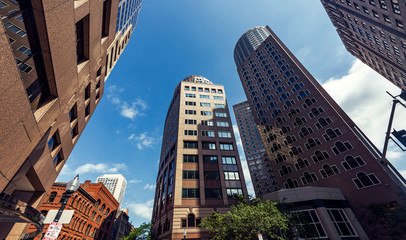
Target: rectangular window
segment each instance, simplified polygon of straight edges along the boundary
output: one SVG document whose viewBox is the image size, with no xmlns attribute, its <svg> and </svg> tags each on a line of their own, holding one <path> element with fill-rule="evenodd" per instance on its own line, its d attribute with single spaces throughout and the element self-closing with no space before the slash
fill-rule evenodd
<svg viewBox="0 0 406 240">
<path fill-rule="evenodd" d="M 222 163 L 228 165 L 235 165 L 236 163 L 236 157 L 232 156 L 222 156 Z"/>
<path fill-rule="evenodd" d="M 216 89 L 211 89 L 212 94 L 213 93 L 216 93 Z"/>
<path fill-rule="evenodd" d="M 48 146 L 51 152 L 53 150 L 60 145 L 59 134 L 59 133 L 57 130 L 53 135 L 48 141 Z"/>
<path fill-rule="evenodd" d="M 90 107 L 90 103 L 86 106 L 85 111 L 85 117 L 88 117 L 89 116 L 91 112 Z"/>
<path fill-rule="evenodd" d="M 107 37 L 109 34 L 110 19 L 111 5 L 111 0 L 105 0 L 103 3 L 103 8 L 102 25 L 102 29 L 101 38 Z"/>
<path fill-rule="evenodd" d="M 89 54 L 89 15 L 87 15 L 87 16 L 83 18 L 75 24 L 76 28 L 76 35 L 77 39 L 76 40 L 76 44 L 77 62 L 78 64 L 86 60 L 88 60 Z"/>
<path fill-rule="evenodd" d="M 203 92 L 203 88 L 200 88 L 199 86 L 198 90 L 199 92 Z"/>
<path fill-rule="evenodd" d="M 192 87 L 192 91 L 196 91 L 196 87 Z"/>
<path fill-rule="evenodd" d="M 78 129 L 78 125 L 77 122 L 71 131 L 71 136 L 73 140 L 78 134 L 79 133 Z"/>
<path fill-rule="evenodd" d="M 200 198 L 200 193 L 199 188 L 182 188 L 182 198 Z"/>
<path fill-rule="evenodd" d="M 220 121 L 216 122 L 217 126 L 220 127 L 229 127 L 229 123 L 227 122 L 223 122 Z"/>
<path fill-rule="evenodd" d="M 204 171 L 204 179 L 211 180 L 219 180 L 220 178 L 219 171 Z"/>
<path fill-rule="evenodd" d="M 212 131 L 202 130 L 202 136 L 213 137 L 215 137 L 215 135 L 214 131 Z"/>
<path fill-rule="evenodd" d="M 224 174 L 225 180 L 240 180 L 239 175 L 239 173 L 237 172 L 233 172 L 235 171 L 231 172 L 225 171 Z"/>
<path fill-rule="evenodd" d="M 190 87 L 189 86 L 185 86 L 184 89 L 186 90 L 190 90 Z"/>
<path fill-rule="evenodd" d="M 211 104 L 209 103 L 204 102 L 200 102 L 200 106 L 203 107 L 211 107 Z"/>
<path fill-rule="evenodd" d="M 218 163 L 218 157 L 214 155 L 204 155 L 203 158 L 203 162 L 206 163 Z"/>
<path fill-rule="evenodd" d="M 225 105 L 223 104 L 215 104 L 215 108 L 225 108 Z"/>
<path fill-rule="evenodd" d="M 203 99 L 210 99 L 210 96 L 208 95 L 200 95 L 200 98 Z"/>
<path fill-rule="evenodd" d="M 228 188 L 226 189 L 227 193 L 227 196 L 230 197 L 238 195 L 243 195 L 242 189 L 240 188 Z"/>
<path fill-rule="evenodd" d="M 212 116 L 212 112 L 210 111 L 201 111 L 201 115 L 206 116 Z"/>
<path fill-rule="evenodd" d="M 190 101 L 185 101 L 185 105 L 194 106 L 196 106 L 196 102 Z"/>
<path fill-rule="evenodd" d="M 218 88 L 218 93 L 221 94 L 223 93 L 223 90 L 219 89 Z"/>
<path fill-rule="evenodd" d="M 205 149 L 215 150 L 216 148 L 216 144 L 213 142 L 202 142 L 202 148 Z"/>
<path fill-rule="evenodd" d="M 185 110 L 185 114 L 196 115 L 196 110 Z"/>
<path fill-rule="evenodd" d="M 217 199 L 222 198 L 221 188 L 206 188 L 205 191 L 205 197 L 208 199 Z"/>
<path fill-rule="evenodd" d="M 294 218 L 297 219 L 297 223 L 299 226 L 303 226 L 307 225 L 310 229 L 308 230 L 312 232 L 318 237 L 316 238 L 323 238 L 323 240 L 326 236 L 326 234 L 319 218 L 317 215 L 316 211 L 312 209 L 313 210 L 308 210 L 298 211 L 294 212 Z M 302 236 L 300 237 L 304 237 L 306 236 Z"/>
<path fill-rule="evenodd" d="M 183 162 L 192 163 L 198 163 L 198 155 L 183 155 Z"/>
<path fill-rule="evenodd" d="M 195 141 L 184 141 L 184 148 L 196 148 L 194 149 L 198 148 L 198 143 Z"/>
<path fill-rule="evenodd" d="M 231 138 L 231 133 L 229 132 L 218 132 L 218 136 L 222 138 Z"/>
<path fill-rule="evenodd" d="M 346 215 L 343 209 L 327 209 L 329 215 L 332 221 L 340 236 L 341 237 L 357 237 L 357 235 Z"/>
<path fill-rule="evenodd" d="M 215 114 L 216 117 L 227 117 L 227 113 L 217 112 Z"/>
<path fill-rule="evenodd" d="M 91 87 L 90 83 L 86 86 L 85 91 L 85 101 L 89 99 L 90 99 L 91 91 L 90 85 Z"/>
<path fill-rule="evenodd" d="M 186 92 L 185 97 L 192 98 L 196 98 L 196 94 L 187 93 Z"/>
<path fill-rule="evenodd" d="M 220 143 L 220 149 L 223 150 L 234 150 L 233 145 L 234 144 L 228 143 Z"/>
<path fill-rule="evenodd" d="M 77 105 L 75 102 L 75 105 L 71 108 L 69 112 L 69 116 L 70 122 L 75 121 L 73 120 L 77 119 Z"/>
<path fill-rule="evenodd" d="M 197 120 L 191 119 L 185 119 L 185 124 L 197 125 L 195 124 L 197 124 Z"/>
<path fill-rule="evenodd" d="M 199 171 L 197 170 L 198 171 L 194 170 L 183 170 L 183 179 L 189 180 L 192 179 L 199 179 Z"/>
<path fill-rule="evenodd" d="M 197 136 L 197 130 L 184 130 L 184 135 Z"/>
<path fill-rule="evenodd" d="M 213 99 L 216 100 L 223 100 L 225 99 L 221 96 L 213 96 Z"/>
<path fill-rule="evenodd" d="M 209 92 L 211 91 L 207 88 L 205 88 L 205 92 Z"/>
<path fill-rule="evenodd" d="M 213 126 L 213 121 L 209 120 L 201 120 L 201 125 L 212 126 Z"/>
</svg>

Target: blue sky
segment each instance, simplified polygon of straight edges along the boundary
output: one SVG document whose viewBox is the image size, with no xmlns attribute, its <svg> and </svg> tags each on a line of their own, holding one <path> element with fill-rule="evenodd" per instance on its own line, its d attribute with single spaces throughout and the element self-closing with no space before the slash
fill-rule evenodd
<svg viewBox="0 0 406 240">
<path fill-rule="evenodd" d="M 105 173 L 122 173 L 128 181 L 123 207 L 129 208 L 131 221 L 136 226 L 150 219 L 154 193 L 165 116 L 175 87 L 185 77 L 196 74 L 204 76 L 216 84 L 224 84 L 229 107 L 246 99 L 236 69 L 233 58 L 233 49 L 239 37 L 250 28 L 267 25 L 271 28 L 313 75 L 318 80 L 322 83 L 333 97 L 381 150 L 390 110 L 390 98 L 385 94 L 386 89 L 397 95 L 400 91 L 379 75 L 358 61 L 346 51 L 319 1 L 299 0 L 292 1 L 280 0 L 170 0 L 144 0 L 135 30 L 129 43 L 106 83 L 103 97 L 57 180 L 68 181 L 80 172 L 81 183 L 88 179 L 94 182 L 97 177 Z M 401 162 L 406 156 L 391 143 L 389 150 L 388 157 L 399 170 L 406 170 L 406 164 Z M 406 110 L 398 108 L 394 127 L 398 129 L 406 128 L 406 124 L 398 119 L 406 119 Z M 245 175 L 251 194 L 252 190 L 249 175 Z M 246 166 L 244 156 L 242 165 Z M 240 156 L 244 155 L 240 148 Z"/>
</svg>

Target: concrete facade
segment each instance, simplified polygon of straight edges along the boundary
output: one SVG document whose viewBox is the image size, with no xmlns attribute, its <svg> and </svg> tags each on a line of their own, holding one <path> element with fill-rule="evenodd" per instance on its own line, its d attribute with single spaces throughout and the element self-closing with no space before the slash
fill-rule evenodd
<svg viewBox="0 0 406 240">
<path fill-rule="evenodd" d="M 373 0 L 367 1 L 345 0 L 321 0 L 324 7 L 346 48 L 349 52 L 401 89 L 406 89 L 406 33 L 405 29 L 406 19 L 406 6 L 403 1 L 393 0 Z"/>
<path fill-rule="evenodd" d="M 124 31 L 125 35 L 116 33 L 117 15 L 119 0 L 83 0 L 27 1 L 1 0 L 0 5 L 0 68 L 0 123 L 0 192 L 14 196 L 37 209 L 57 177 L 103 95 L 105 78 L 111 70 L 110 59 L 118 60 L 119 52 L 113 51 L 109 59 L 107 52 L 119 38 L 121 51 L 128 42 L 131 31 Z M 9 233 L 8 239 L 18 238 L 25 230 L 28 224 L 16 223 L 10 217 L 10 222 L 6 222 L 0 226 L 0 235 Z"/>
<path fill-rule="evenodd" d="M 127 183 L 126 179 L 121 175 L 123 174 L 104 174 L 104 175 L 97 178 L 96 182 L 102 182 L 112 194 L 116 199 L 119 203 L 120 207 L 121 206 L 124 196 L 127 184 Z"/>
<path fill-rule="evenodd" d="M 183 239 L 183 234 L 186 229 L 188 239 L 208 239 L 213 235 L 197 226 L 205 216 L 209 216 L 215 211 L 223 213 L 229 210 L 229 206 L 236 201 L 233 196 L 237 194 L 247 196 L 247 192 L 236 144 L 223 85 L 215 85 L 204 77 L 193 75 L 180 82 L 174 91 L 174 95 L 169 107 L 165 123 L 159 168 L 157 179 L 152 221 L 152 234 L 158 239 Z"/>
<path fill-rule="evenodd" d="M 265 194 L 278 190 L 278 188 L 273 171 L 269 162 L 269 158 L 265 149 L 261 136 L 255 123 L 249 103 L 247 101 L 234 105 L 233 108 L 242 143 L 253 185 L 256 197 L 260 197 Z"/>
<path fill-rule="evenodd" d="M 339 188 L 368 234 L 368 226 L 362 218 L 362 209 L 370 203 L 395 202 L 402 202 L 397 192 L 405 190 L 405 180 L 386 159 L 381 159 L 379 151 L 362 132 L 272 31 L 268 26 L 267 28 L 271 34 L 237 69 L 256 123 L 258 127 L 273 169 L 278 187 L 288 189 L 307 186 L 330 187 Z"/>
</svg>

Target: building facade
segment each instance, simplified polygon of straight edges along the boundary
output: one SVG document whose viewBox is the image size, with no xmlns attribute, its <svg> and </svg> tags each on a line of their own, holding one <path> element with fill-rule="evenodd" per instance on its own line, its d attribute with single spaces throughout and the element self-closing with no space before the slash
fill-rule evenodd
<svg viewBox="0 0 406 240">
<path fill-rule="evenodd" d="M 233 107 L 239 131 L 248 166 L 256 197 L 260 197 L 271 192 L 278 190 L 277 183 L 269 161 L 269 158 L 267 154 L 260 134 L 254 120 L 251 109 L 247 101 L 234 105 Z"/>
<path fill-rule="evenodd" d="M 105 185 L 108 190 L 109 190 L 119 203 L 120 207 L 121 206 L 124 196 L 127 184 L 127 182 L 125 178 L 120 174 L 105 174 L 102 176 L 97 178 L 96 183 L 101 182 Z"/>
<path fill-rule="evenodd" d="M 92 183 L 89 181 L 84 182 L 86 183 L 80 185 L 79 189 L 70 197 L 65 208 L 67 210 L 74 210 L 73 216 L 69 224 L 63 224 L 63 227 L 59 235 L 58 239 L 65 240 L 100 239 L 100 240 L 109 239 L 110 234 L 112 234 L 113 226 L 118 207 L 118 202 L 102 183 Z M 66 183 L 55 183 L 52 187 L 50 192 L 41 206 L 40 211 L 45 217 L 50 210 L 59 210 L 64 199 L 64 194 L 66 190 Z M 45 225 L 43 232 L 33 239 L 40 240 L 44 235 L 49 225 Z M 32 227 L 27 231 L 34 231 Z"/>
<path fill-rule="evenodd" d="M 119 210 L 118 210 L 115 217 L 113 229 L 112 233 L 110 237 L 111 240 L 119 240 L 129 235 L 134 228 L 129 219 L 128 213 L 128 209 L 121 209 Z"/>
<path fill-rule="evenodd" d="M 359 0 L 321 0 L 324 7 L 346 48 L 349 52 L 401 89 L 406 89 L 406 33 L 405 29 L 406 19 L 406 6 L 403 1 L 395 0 L 371 0 L 367 1 Z"/>
<path fill-rule="evenodd" d="M 366 219 L 362 217 L 362 211 L 367 204 L 387 202 L 400 203 L 401 199 L 397 192 L 405 192 L 405 183 L 403 178 L 386 159 L 381 159 L 381 154 L 363 133 L 273 32 L 270 28 L 266 27 L 270 34 L 240 65 L 236 62 L 239 75 L 253 115 L 263 140 L 274 173 L 278 188 L 287 189 L 309 186 L 328 187 L 338 188 L 350 205 L 366 231 L 370 230 L 366 223 Z M 359 233 L 345 233 L 340 237 L 360 237 Z M 236 48 L 241 44 L 238 40 Z"/>
<path fill-rule="evenodd" d="M 161 152 L 152 219 L 152 234 L 157 239 L 183 239 L 185 230 L 187 239 L 208 239 L 213 235 L 198 226 L 203 218 L 211 215 L 214 211 L 223 213 L 229 210 L 230 204 L 235 203 L 234 195 L 242 195 L 247 196 L 247 192 L 237 149 L 223 85 L 215 85 L 204 77 L 194 75 L 186 78 L 177 85 L 166 116 Z"/>
<path fill-rule="evenodd" d="M 72 0 L 48 1 L 0 0 L 0 56 L 0 125 L 0 191 L 3 196 L 12 196 L 37 209 L 48 191 L 49 191 L 104 93 L 104 83 L 110 70 L 108 49 L 117 39 L 116 28 L 119 0 L 76 1 Z M 22 213 L 11 209 L 8 216 L 1 214 L 0 238 L 17 238 L 26 231 L 27 223 L 16 223 L 15 216 Z M 131 32 L 125 32 L 119 47 L 127 45 Z M 113 53 L 115 59 L 120 55 Z"/>
</svg>

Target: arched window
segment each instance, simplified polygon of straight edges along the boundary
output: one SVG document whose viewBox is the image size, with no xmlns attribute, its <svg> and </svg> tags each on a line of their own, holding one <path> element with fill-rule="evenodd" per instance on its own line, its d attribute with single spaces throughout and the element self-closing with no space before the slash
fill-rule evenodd
<svg viewBox="0 0 406 240">
<path fill-rule="evenodd" d="M 317 146 L 321 144 L 320 140 L 316 138 L 309 138 L 305 144 L 306 148 L 309 149 L 310 149 Z"/>
<path fill-rule="evenodd" d="M 339 141 L 335 143 L 335 147 L 332 148 L 332 149 L 336 155 L 340 154 L 341 153 L 352 149 L 353 148 L 349 142 L 348 141 L 344 142 Z"/>
<path fill-rule="evenodd" d="M 103 214 L 103 212 L 106 206 L 104 205 L 106 204 L 103 204 L 100 209 L 100 210 Z"/>
<path fill-rule="evenodd" d="M 344 161 L 341 163 L 343 166 L 347 171 L 365 165 L 365 163 L 361 157 L 359 156 L 355 157 L 351 156 L 346 156 Z"/>
<path fill-rule="evenodd" d="M 380 184 L 380 182 L 374 173 L 367 174 L 364 172 L 358 172 L 356 175 L 357 178 L 353 179 L 354 182 L 358 188 L 363 188 L 375 185 Z"/>
<path fill-rule="evenodd" d="M 301 148 L 302 147 L 299 147 L 293 146 L 289 152 L 292 157 L 295 155 L 301 154 L 303 152 Z"/>
<path fill-rule="evenodd" d="M 310 165 L 307 159 L 303 159 L 299 158 L 295 164 L 295 167 L 297 170 L 310 166 Z"/>
<path fill-rule="evenodd" d="M 337 167 L 334 165 L 325 164 L 320 171 L 320 173 L 324 179 L 325 178 L 335 175 L 336 175 L 340 173 Z"/>
<path fill-rule="evenodd" d="M 194 214 L 189 214 L 188 217 L 188 225 L 186 226 L 191 227 L 195 227 L 195 218 Z"/>
<path fill-rule="evenodd" d="M 107 208 L 106 213 L 107 216 L 110 212 L 110 208 Z"/>
<path fill-rule="evenodd" d="M 304 185 L 314 182 L 318 180 L 315 174 L 314 173 L 304 172 L 303 177 L 302 175 L 301 179 Z"/>
<path fill-rule="evenodd" d="M 297 180 L 288 178 L 286 182 L 284 184 L 285 188 L 289 189 L 291 188 L 295 188 L 299 186 L 297 182 Z"/>
<path fill-rule="evenodd" d="M 288 174 L 292 173 L 292 171 L 290 167 L 291 166 L 282 166 L 280 170 L 279 171 L 281 177 L 282 177 Z"/>
<path fill-rule="evenodd" d="M 100 204 L 100 200 L 101 199 L 97 200 L 96 204 L 95 202 L 95 206 L 97 209 Z"/>
<path fill-rule="evenodd" d="M 57 195 L 57 192 L 54 191 L 50 193 L 49 197 L 47 202 L 49 203 L 53 203 Z"/>
<path fill-rule="evenodd" d="M 277 154 L 277 156 L 275 160 L 276 163 L 280 163 L 286 160 L 286 156 L 283 154 Z"/>
<path fill-rule="evenodd" d="M 289 143 L 284 145 L 286 145 L 290 144 L 296 141 L 296 140 L 295 136 L 291 135 L 293 136 L 287 136 L 286 138 L 286 142 Z"/>
<path fill-rule="evenodd" d="M 330 157 L 327 152 L 328 151 L 324 151 L 322 152 L 318 150 L 314 152 L 316 153 L 312 156 L 313 161 L 316 163 L 324 160 L 330 158 Z"/>
</svg>

